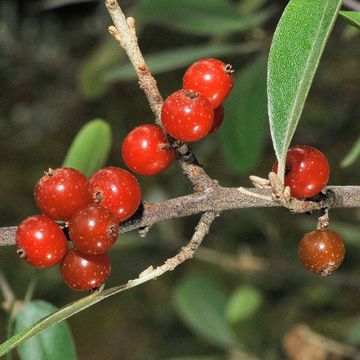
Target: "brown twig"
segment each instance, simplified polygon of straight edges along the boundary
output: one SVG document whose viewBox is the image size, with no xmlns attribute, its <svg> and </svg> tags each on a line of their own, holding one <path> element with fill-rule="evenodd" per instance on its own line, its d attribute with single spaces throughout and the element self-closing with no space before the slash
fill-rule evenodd
<svg viewBox="0 0 360 360">
<path fill-rule="evenodd" d="M 275 201 L 271 198 L 271 189 L 243 188 L 227 188 L 219 186 L 218 187 L 200 192 L 196 192 L 192 194 L 156 203 L 144 203 L 143 210 L 127 221 L 120 225 L 120 232 L 123 233 L 138 229 L 142 230 L 146 228 L 145 234 L 150 227 L 159 222 L 175 218 L 185 217 L 204 212 L 211 211 L 219 213 L 225 210 L 247 208 L 255 208 L 278 207 L 282 205 Z M 360 186 L 330 186 L 328 189 L 329 196 L 318 202 L 308 201 L 303 201 L 292 199 L 287 207 L 294 213 L 302 213 L 329 208 L 345 208 L 360 207 Z M 0 228 L 0 246 L 10 245 L 14 245 L 15 241 L 16 226 Z"/>
<path fill-rule="evenodd" d="M 109 31 L 119 43 L 125 51 L 135 70 L 139 80 L 139 86 L 144 92 L 149 103 L 150 107 L 156 118 L 155 122 L 161 127 L 161 110 L 163 103 L 163 99 L 157 86 L 157 82 L 152 75 L 139 48 L 136 34 L 135 21 L 132 17 L 126 18 L 119 5 L 116 0 L 105 0 L 105 4 L 112 19 L 114 25 L 109 27 Z M 201 191 L 216 186 L 216 184 L 206 173 L 197 160 L 194 154 L 188 145 L 170 138 L 168 139 L 173 147 L 180 166 L 183 172 L 192 185 L 195 191 Z"/>
</svg>

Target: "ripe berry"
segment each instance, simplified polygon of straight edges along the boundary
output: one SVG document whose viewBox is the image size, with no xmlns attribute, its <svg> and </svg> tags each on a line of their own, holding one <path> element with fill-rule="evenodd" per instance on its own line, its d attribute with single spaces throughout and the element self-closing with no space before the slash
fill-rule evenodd
<svg viewBox="0 0 360 360">
<path fill-rule="evenodd" d="M 212 127 L 209 132 L 210 133 L 214 133 L 221 125 L 223 121 L 224 117 L 224 107 L 221 105 L 215 109 L 214 110 L 214 122 Z"/>
<path fill-rule="evenodd" d="M 233 83 L 233 71 L 231 65 L 227 65 L 219 60 L 210 58 L 208 59 L 203 59 L 196 62 L 187 69 L 183 78 L 183 88 L 187 90 L 192 90 L 200 93 L 208 98 L 212 104 L 213 108 L 216 108 L 221 105 L 232 89 Z"/>
<path fill-rule="evenodd" d="M 290 187 L 291 195 L 292 196 L 299 199 L 303 199 L 311 197 L 319 193 L 327 184 L 329 177 L 330 169 L 328 161 L 325 155 L 321 152 L 313 147 L 302 145 L 298 145 L 289 149 L 287 153 L 285 177 L 284 181 L 285 185 Z M 276 173 L 279 165 L 275 162 L 273 169 Z"/>
<path fill-rule="evenodd" d="M 82 173 L 75 169 L 71 168 L 60 168 L 55 170 L 50 169 L 39 181 L 36 186 L 34 195 L 37 206 L 45 215 L 55 220 L 68 220 L 78 210 L 86 206 L 92 202 L 91 194 L 89 188 L 89 184 L 87 179 Z"/>
<path fill-rule="evenodd" d="M 205 137 L 209 133 L 214 121 L 214 111 L 211 104 L 207 98 L 200 94 L 193 91 L 179 90 L 168 97 L 163 104 L 161 117 L 162 123 L 167 133 L 176 139 L 188 142 L 197 141 Z"/>
<path fill-rule="evenodd" d="M 114 167 L 106 167 L 94 173 L 89 180 L 94 202 L 110 210 L 115 215 L 117 222 L 122 222 L 128 219 L 135 213 L 139 206 L 141 201 L 141 188 L 136 178 L 129 172 L 120 168 Z"/>
<path fill-rule="evenodd" d="M 91 290 L 97 288 L 104 283 L 110 274 L 111 266 L 109 257 L 107 253 L 99 255 L 94 255 L 84 254 L 75 249 L 72 249 L 67 252 L 60 265 L 60 272 L 65 283 L 71 288 L 76 291 L 82 291 Z"/>
<path fill-rule="evenodd" d="M 122 156 L 125 163 L 130 170 L 141 175 L 154 175 L 160 173 L 170 166 L 174 158 L 174 153 L 162 130 L 157 125 L 141 125 L 130 132 L 125 139 L 122 146 Z"/>
<path fill-rule="evenodd" d="M 16 245 L 20 252 L 24 257 L 27 262 L 31 265 L 38 268 L 47 268 L 59 263 L 64 256 L 67 250 L 67 239 L 60 227 L 55 222 L 42 214 L 26 218 L 18 227 L 16 234 Z"/>
<path fill-rule="evenodd" d="M 109 250 L 116 241 L 119 234 L 119 227 L 114 215 L 111 211 L 99 205 L 94 204 L 80 210 L 74 214 L 69 223 L 69 235 L 75 247 L 76 248 L 83 253 L 90 254 L 102 254 Z"/>
<path fill-rule="evenodd" d="M 303 265 L 310 271 L 324 276 L 328 276 L 340 266 L 344 258 L 345 252 L 345 248 L 341 237 L 336 232 L 329 230 L 318 230 L 311 232 L 304 235 L 299 244 L 299 248 L 298 250 L 300 259 Z"/>
</svg>

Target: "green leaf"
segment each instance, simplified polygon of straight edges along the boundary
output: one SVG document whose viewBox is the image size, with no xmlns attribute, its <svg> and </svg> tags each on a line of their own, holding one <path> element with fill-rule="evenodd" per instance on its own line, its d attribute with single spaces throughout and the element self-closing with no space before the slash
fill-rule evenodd
<svg viewBox="0 0 360 360">
<path fill-rule="evenodd" d="M 234 347 L 236 343 L 235 335 L 225 320 L 224 314 L 226 303 L 226 297 L 218 285 L 208 278 L 203 276 L 197 276 L 188 278 L 181 282 L 177 287 L 175 291 L 174 303 L 176 311 L 184 322 L 198 335 L 221 347 L 226 349 Z"/>
<path fill-rule="evenodd" d="M 73 167 L 84 173 L 86 176 L 90 176 L 93 172 L 102 167 L 107 161 L 112 142 L 110 126 L 104 121 L 100 119 L 95 119 L 84 125 L 76 136 L 67 154 L 62 167 Z"/>
<path fill-rule="evenodd" d="M 312 82 L 322 54 L 336 18 L 337 13 L 341 4 L 341 0 L 314 0 L 310 1 L 296 0 L 290 0 L 279 22 L 274 35 L 270 51 L 268 65 L 268 111 L 273 144 L 279 164 L 278 174 L 282 179 L 284 174 L 286 153 L 296 129 Z"/>
<path fill-rule="evenodd" d="M 55 311 L 39 320 L 34 324 L 20 331 L 0 345 L 0 357 L 4 355 L 27 340 L 49 328 L 54 325 L 58 324 L 77 313 L 107 298 L 115 295 L 129 288 L 129 283 L 122 285 L 105 290 L 101 292 L 95 292 L 90 295 L 80 299 L 63 307 L 59 310 Z M 147 280 L 137 281 L 132 287 L 139 285 Z"/>
<path fill-rule="evenodd" d="M 233 169 L 242 172 L 247 172 L 253 169 L 257 164 L 262 155 L 266 123 L 266 60 L 262 57 L 246 68 L 239 71 L 235 79 L 235 84 L 231 94 L 225 104 L 225 118 L 219 133 L 221 140 L 222 149 L 226 160 Z"/>
<path fill-rule="evenodd" d="M 250 286 L 242 286 L 237 288 L 231 296 L 228 302 L 226 309 L 226 318 L 230 323 L 234 323 L 251 318 L 258 310 L 260 308 L 262 301 L 262 296 L 260 292 L 255 288 Z"/>
<path fill-rule="evenodd" d="M 359 137 L 343 160 L 342 160 L 340 165 L 344 168 L 349 166 L 353 164 L 360 155 L 360 137 Z"/>
<path fill-rule="evenodd" d="M 340 11 L 340 15 L 347 20 L 348 24 L 349 23 L 360 30 L 360 12 L 350 11 Z"/>
<path fill-rule="evenodd" d="M 138 6 L 137 16 L 143 21 L 149 23 L 160 24 L 173 29 L 187 33 L 201 35 L 224 35 L 239 31 L 243 31 L 260 24 L 270 16 L 272 9 L 259 12 L 252 16 L 245 16 L 234 6 L 230 2 L 222 0 L 178 0 L 174 1 L 162 0 L 143 0 Z"/>
<path fill-rule="evenodd" d="M 76 352 L 69 326 L 66 322 L 62 322 L 25 342 L 18 347 L 18 353 L 21 360 L 62 360 L 64 359 L 69 360 L 76 359 Z M 17 314 L 15 321 L 15 331 L 20 332 L 30 326 L 43 317 L 57 310 L 55 306 L 47 302 L 38 300 L 27 303 L 23 306 Z"/>
<path fill-rule="evenodd" d="M 153 75 L 181 68 L 186 66 L 200 58 L 225 56 L 248 53 L 256 51 L 261 47 L 260 43 L 252 42 L 254 43 L 242 44 L 227 44 L 223 43 L 215 44 L 208 44 L 195 46 L 191 46 L 168 50 L 146 55 L 146 62 Z M 122 65 L 118 65 L 111 68 L 104 74 L 104 79 L 107 81 L 122 80 L 133 80 L 137 78 L 137 76 L 132 65 L 128 63 Z"/>
<path fill-rule="evenodd" d="M 103 74 L 109 68 L 114 65 L 125 61 L 126 57 L 125 52 L 121 51 L 116 41 L 112 37 L 108 36 L 99 46 L 95 48 L 93 52 L 88 56 L 86 61 L 80 67 L 78 75 L 78 86 L 83 96 L 90 99 L 96 99 L 103 95 L 109 89 L 109 83 L 104 79 Z"/>
</svg>

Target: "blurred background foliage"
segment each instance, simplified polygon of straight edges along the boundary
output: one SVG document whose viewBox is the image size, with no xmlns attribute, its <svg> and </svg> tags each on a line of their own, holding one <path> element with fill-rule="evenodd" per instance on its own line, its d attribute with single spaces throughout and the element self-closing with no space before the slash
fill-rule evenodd
<svg viewBox="0 0 360 360">
<path fill-rule="evenodd" d="M 331 211 L 332 227 L 343 235 L 347 248 L 346 258 L 340 270 L 331 278 L 321 279 L 302 270 L 297 258 L 297 244 L 302 235 L 316 226 L 316 214 L 294 216 L 284 209 L 251 209 L 225 212 L 215 223 L 210 234 L 194 260 L 157 280 L 100 303 L 69 320 L 79 359 L 171 360 L 266 359 L 297 358 L 291 338 L 298 323 L 307 324 L 313 331 L 338 341 L 341 353 L 343 345 L 360 347 L 360 268 L 359 209 L 338 209 Z M 109 154 L 108 164 L 122 167 L 121 150 L 122 139 L 134 126 L 155 121 L 138 86 L 134 72 L 123 52 L 107 32 L 110 20 L 101 1 L 67 0 L 16 1 L 1 0 L 0 5 L 0 145 L 1 158 L 0 226 L 16 225 L 27 216 L 37 213 L 33 199 L 33 186 L 46 168 L 61 166 L 73 139 L 83 125 L 97 117 L 105 119 L 111 129 L 112 141 L 99 153 L 99 138 L 108 139 L 108 126 L 97 122 L 99 137 L 93 136 L 87 144 L 95 154 L 90 163 L 95 167 Z M 225 122 L 218 132 L 192 147 L 209 174 L 225 186 L 249 185 L 249 174 L 266 176 L 274 161 L 266 113 L 266 59 L 273 32 L 286 1 L 246 0 L 125 0 L 120 2 L 127 14 L 136 17 L 139 42 L 164 97 L 180 88 L 184 69 L 196 59 L 214 56 L 234 65 L 236 85 L 225 105 Z M 332 166 L 331 183 L 339 185 L 359 184 L 359 80 L 360 35 L 339 17 L 325 52 L 293 143 L 313 145 L 326 153 Z M 156 265 L 175 253 L 190 238 L 197 219 L 193 217 L 162 223 L 153 227 L 145 239 L 138 237 L 136 232 L 122 235 L 111 253 L 113 269 L 107 286 L 117 285 L 135 277 L 151 264 Z M 80 297 L 63 285 L 56 268 L 45 271 L 33 270 L 19 260 L 13 247 L 0 250 L 0 267 L 20 300 L 34 289 L 33 298 L 61 306 Z M 188 193 L 191 189 L 176 164 L 161 176 L 140 178 L 145 201 L 158 201 Z M 7 336 L 8 315 L 0 310 L 0 336 L 3 341 Z M 27 350 L 11 356 L 30 360 Z M 309 346 L 307 359 L 312 359 L 311 350 Z M 328 351 L 326 340 L 321 346 Z"/>
</svg>

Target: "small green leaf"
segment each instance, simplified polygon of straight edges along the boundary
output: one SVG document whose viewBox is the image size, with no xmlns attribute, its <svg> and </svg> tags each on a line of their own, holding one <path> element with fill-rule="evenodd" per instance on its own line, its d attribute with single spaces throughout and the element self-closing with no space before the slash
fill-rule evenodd
<svg viewBox="0 0 360 360">
<path fill-rule="evenodd" d="M 226 318 L 230 323 L 234 323 L 251 318 L 258 310 L 261 305 L 262 301 L 262 296 L 260 292 L 255 288 L 250 286 L 241 286 L 236 289 L 231 296 L 228 302 L 226 309 Z"/>
<path fill-rule="evenodd" d="M 64 167 L 73 167 L 84 173 L 86 176 L 90 176 L 93 172 L 102 167 L 107 161 L 111 145 L 111 130 L 109 125 L 104 121 L 100 119 L 95 119 L 84 125 L 76 136 L 67 154 L 63 164 Z"/>
<path fill-rule="evenodd" d="M 342 160 L 340 165 L 344 168 L 349 166 L 353 164 L 357 159 L 360 155 L 360 136 L 355 143 L 353 145 L 348 153 L 343 160 Z"/>
<path fill-rule="evenodd" d="M 197 334 L 217 345 L 226 349 L 234 347 L 236 343 L 235 335 L 225 320 L 224 314 L 226 302 L 225 295 L 215 282 L 204 276 L 197 276 L 188 278 L 181 282 L 176 288 L 174 300 L 175 309 L 183 321 Z"/>
<path fill-rule="evenodd" d="M 265 59 L 261 57 L 246 68 L 239 70 L 235 80 L 235 84 L 231 94 L 225 105 L 225 119 L 219 132 L 221 139 L 221 144 L 226 160 L 233 169 L 242 172 L 247 172 L 253 169 L 260 159 L 262 154 L 266 123 L 266 64 Z"/>
<path fill-rule="evenodd" d="M 76 352 L 69 326 L 66 322 L 62 322 L 27 341 L 22 344 L 18 347 L 18 353 L 21 360 L 64 360 L 62 359 L 71 360 L 76 359 Z M 43 317 L 59 309 L 47 302 L 38 300 L 27 303 L 23 306 L 17 314 L 15 321 L 15 331 L 19 332 L 30 326 Z"/>
<path fill-rule="evenodd" d="M 340 11 L 340 15 L 347 20 L 350 24 L 359 29 L 360 29 L 360 12 L 350 11 Z"/>
<path fill-rule="evenodd" d="M 195 47 L 191 46 L 168 50 L 146 55 L 146 62 L 153 75 L 162 73 L 184 67 L 201 58 L 212 57 L 225 56 L 248 53 L 256 51 L 261 47 L 261 44 L 254 42 L 253 43 L 243 44 L 227 44 L 223 43 L 217 44 L 211 44 L 199 45 Z M 123 65 L 118 65 L 111 68 L 104 74 L 104 78 L 106 81 L 125 80 L 133 80 L 137 78 L 137 76 L 132 65 L 128 63 Z"/>
<path fill-rule="evenodd" d="M 273 144 L 279 164 L 278 174 L 282 179 L 284 174 L 286 153 L 296 129 L 312 82 L 322 54 L 336 18 L 338 10 L 341 5 L 341 0 L 314 0 L 310 1 L 296 0 L 290 0 L 279 22 L 273 38 L 268 61 L 268 111 Z"/>
<path fill-rule="evenodd" d="M 178 0 L 174 1 L 162 0 L 143 0 L 138 6 L 137 16 L 144 22 L 164 25 L 173 29 L 192 34 L 203 35 L 224 35 L 239 31 L 243 31 L 260 24 L 270 16 L 272 9 L 257 13 L 252 16 L 246 16 L 239 12 L 237 8 L 227 1 L 221 0 Z"/>
</svg>

